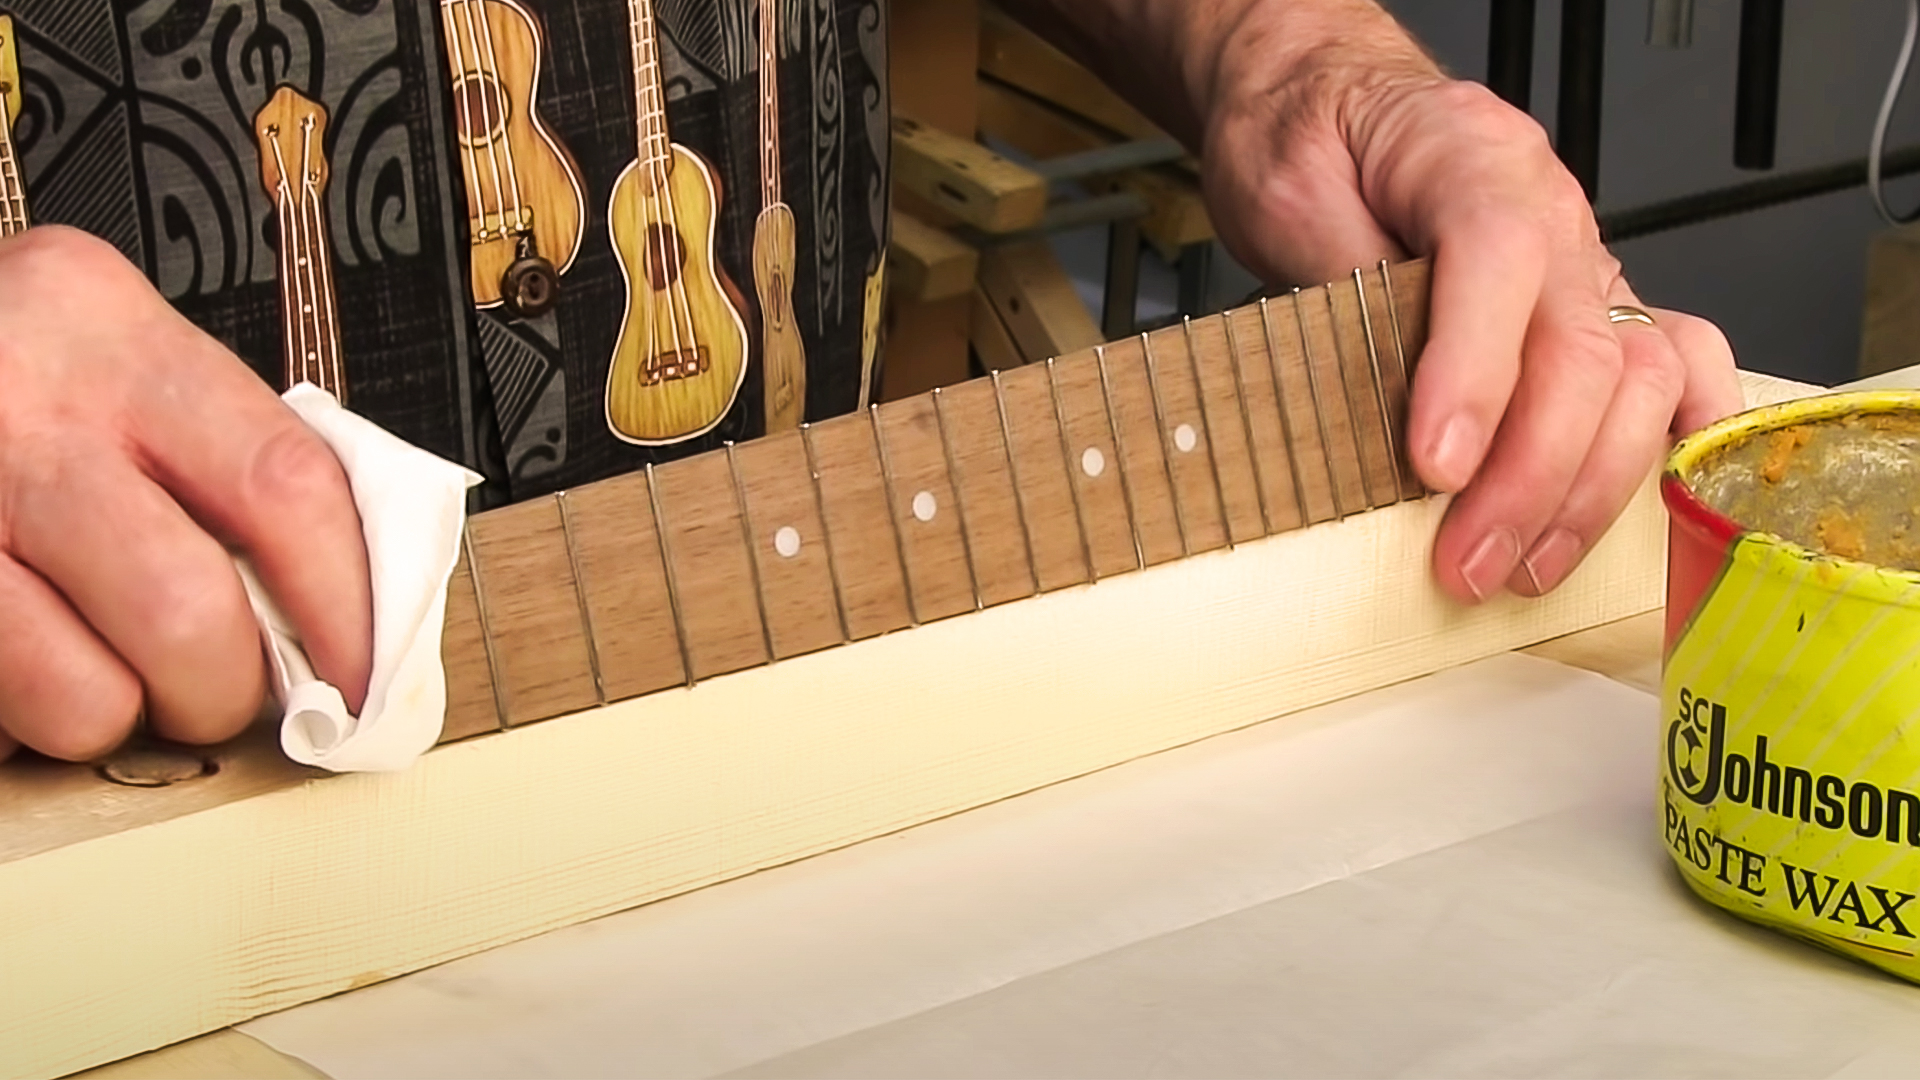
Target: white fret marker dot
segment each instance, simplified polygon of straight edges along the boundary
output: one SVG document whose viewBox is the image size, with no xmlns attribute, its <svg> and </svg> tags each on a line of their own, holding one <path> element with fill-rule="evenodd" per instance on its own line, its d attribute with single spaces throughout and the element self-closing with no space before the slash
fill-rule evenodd
<svg viewBox="0 0 1920 1080">
<path fill-rule="evenodd" d="M 915 495 L 911 504 L 912 513 L 916 519 L 924 523 L 932 521 L 936 515 L 938 507 L 936 498 L 931 492 L 922 490 Z"/>
<path fill-rule="evenodd" d="M 1081 459 L 1081 468 L 1088 477 L 1097 478 L 1104 472 L 1105 464 L 1104 454 L 1097 447 L 1088 447 L 1083 453 Z"/>
<path fill-rule="evenodd" d="M 773 545 L 776 552 L 784 558 L 792 558 L 798 555 L 801 548 L 801 538 L 798 530 L 790 526 L 783 526 L 774 533 Z"/>
<path fill-rule="evenodd" d="M 1179 452 L 1186 453 L 1193 451 L 1197 445 L 1197 433 L 1191 425 L 1182 423 L 1174 430 L 1174 443 Z"/>
</svg>

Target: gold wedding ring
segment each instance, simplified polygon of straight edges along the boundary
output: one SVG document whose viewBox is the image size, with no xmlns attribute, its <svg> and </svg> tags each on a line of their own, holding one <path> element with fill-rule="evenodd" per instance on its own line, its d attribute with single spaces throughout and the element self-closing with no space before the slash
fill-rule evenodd
<svg viewBox="0 0 1920 1080">
<path fill-rule="evenodd" d="M 1610 323 L 1615 324 L 1630 322 L 1640 323 L 1649 326 L 1656 326 L 1655 321 L 1651 314 L 1641 308 L 1627 305 L 1612 306 L 1608 311 L 1608 316 Z"/>
</svg>

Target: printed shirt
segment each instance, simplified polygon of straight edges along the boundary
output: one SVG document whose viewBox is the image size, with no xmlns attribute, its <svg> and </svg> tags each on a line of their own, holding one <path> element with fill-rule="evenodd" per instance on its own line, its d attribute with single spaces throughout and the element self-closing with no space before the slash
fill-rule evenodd
<svg viewBox="0 0 1920 1080">
<path fill-rule="evenodd" d="M 0 0 L 13 19 L 24 102 L 14 132 L 34 222 L 76 225 L 115 244 L 179 311 L 236 352 L 278 391 L 287 382 L 275 201 L 263 181 L 255 119 L 280 87 L 291 87 L 324 108 L 325 206 L 341 352 L 351 407 L 409 440 L 488 475 L 491 501 L 530 497 L 763 433 L 767 423 L 765 282 L 756 282 L 754 249 L 773 192 L 791 209 L 791 260 L 776 260 L 776 324 L 793 326 L 804 357 L 804 406 L 778 410 L 779 424 L 856 409 L 868 391 L 887 223 L 886 4 L 877 0 L 732 0 Z M 500 259 L 475 239 L 505 220 L 559 271 L 557 302 L 537 318 L 520 318 L 482 296 Z M 763 26 L 774 42 L 773 84 L 762 82 Z M 654 183 L 666 160 L 695 163 Z"/>
</svg>

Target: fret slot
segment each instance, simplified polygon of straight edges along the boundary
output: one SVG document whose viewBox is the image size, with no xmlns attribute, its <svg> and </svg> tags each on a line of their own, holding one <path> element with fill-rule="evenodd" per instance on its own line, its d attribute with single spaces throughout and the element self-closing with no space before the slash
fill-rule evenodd
<svg viewBox="0 0 1920 1080">
<path fill-rule="evenodd" d="M 998 374 L 999 401 L 1004 404 L 1007 430 L 1011 433 L 1011 449 L 1027 526 L 1031 538 L 1033 562 L 1041 591 L 1049 591 L 1089 582 L 1091 558 L 1083 530 L 1074 482 L 1054 409 L 1046 366 L 1035 364 Z"/>
<path fill-rule="evenodd" d="M 891 508 L 904 552 L 915 617 L 921 624 L 975 609 L 981 604 L 971 566 L 972 554 L 961 520 L 967 509 L 957 498 L 931 394 L 888 403 L 870 414 L 891 496 Z"/>
<path fill-rule="evenodd" d="M 1224 318 L 1184 321 L 1177 343 L 1170 341 L 1161 355 L 1176 355 L 1198 385 L 1210 457 L 1219 474 L 1218 498 L 1222 501 L 1231 543 L 1241 543 L 1267 535 L 1274 515 L 1263 482 L 1263 470 L 1255 465 L 1250 432 L 1250 411 L 1243 393 L 1242 359 L 1229 351 Z M 1297 522 L 1289 501 L 1276 520 L 1290 527 Z"/>
<path fill-rule="evenodd" d="M 753 552 L 775 657 L 781 660 L 842 643 L 847 640 L 826 539 L 800 431 L 793 429 L 735 447 L 735 467 L 747 509 Z"/>
<path fill-rule="evenodd" d="M 811 443 L 817 497 L 824 506 L 827 534 L 839 571 L 839 586 L 851 638 L 859 640 L 907 627 L 914 621 L 896 532 L 868 415 L 853 415 L 836 418 L 804 429 L 803 438 Z"/>
<path fill-rule="evenodd" d="M 1369 353 L 1369 341 L 1362 324 L 1360 299 L 1352 278 L 1343 283 L 1336 282 L 1319 291 L 1329 311 L 1329 336 L 1336 346 L 1336 363 L 1343 372 L 1349 429 L 1357 450 L 1356 462 L 1370 509 L 1400 502 L 1396 464 L 1381 408 L 1383 396 L 1373 365 L 1378 353 Z"/>
<path fill-rule="evenodd" d="M 1142 344 L 1163 451 L 1172 480 L 1177 507 L 1181 510 L 1186 543 L 1190 554 L 1213 550 L 1230 544 L 1230 526 L 1225 507 L 1225 479 L 1215 458 L 1212 409 L 1204 404 L 1194 365 L 1189 361 L 1182 330 L 1176 327 L 1144 337 Z"/>
<path fill-rule="evenodd" d="M 1052 375 L 1058 418 L 1066 437 L 1070 475 L 1085 525 L 1096 577 L 1107 577 L 1142 567 L 1145 555 L 1135 536 L 1129 494 L 1123 477 L 1096 360 L 1091 352 L 1044 365 Z"/>
<path fill-rule="evenodd" d="M 491 636 L 506 727 L 517 726 L 588 708 L 600 703 L 564 526 L 556 500 L 543 499 L 512 506 L 474 519 L 469 528 L 471 555 L 486 632 Z"/>
<path fill-rule="evenodd" d="M 445 667 L 447 691 L 446 714 L 439 742 L 445 743 L 497 731 L 502 728 L 489 657 L 491 651 L 486 641 L 469 562 L 464 545 L 449 581 L 442 641 L 442 657 Z"/>
<path fill-rule="evenodd" d="M 727 455 L 712 452 L 655 467 L 653 481 L 678 607 L 688 658 L 696 681 L 770 662 L 754 574 Z"/>
<path fill-rule="evenodd" d="M 616 701 L 687 683 L 671 596 L 653 518 L 646 475 L 632 474 L 571 490 L 566 497 L 575 560 L 586 598 L 586 610 L 600 666 L 603 691 L 609 701 Z"/>
<path fill-rule="evenodd" d="M 1038 587 L 1022 500 L 1015 486 L 1011 454 L 1001 422 L 992 381 L 978 379 L 942 390 L 937 402 L 968 537 L 983 604 L 993 605 L 1034 595 Z"/>
<path fill-rule="evenodd" d="M 1261 484 L 1273 532 L 1285 532 L 1334 517 L 1323 461 L 1317 456 L 1317 442 L 1301 439 L 1294 429 L 1290 401 L 1281 396 L 1286 380 L 1277 379 L 1281 361 L 1261 307 L 1253 306 L 1223 314 L 1220 325 L 1230 353 L 1237 361 L 1237 376 L 1244 379 L 1245 422 L 1251 427 L 1256 474 Z M 1312 428 L 1311 413 L 1302 413 L 1306 427 Z M 1297 351 L 1283 355 L 1297 358 Z"/>
</svg>

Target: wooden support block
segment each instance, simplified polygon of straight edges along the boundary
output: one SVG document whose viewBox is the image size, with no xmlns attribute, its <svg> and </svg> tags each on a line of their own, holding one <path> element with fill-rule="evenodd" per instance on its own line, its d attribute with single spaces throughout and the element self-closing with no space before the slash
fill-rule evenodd
<svg viewBox="0 0 1920 1080">
<path fill-rule="evenodd" d="M 1101 332 L 1047 240 L 1039 239 L 996 246 L 982 255 L 980 286 L 1022 355 L 1033 362 L 1090 348 L 1104 341 Z"/>
<path fill-rule="evenodd" d="M 467 553 L 477 587 L 482 627 L 488 638 L 506 726 L 530 723 L 602 703 L 582 614 L 582 596 L 574 577 L 569 541 L 557 499 L 539 499 L 476 517 L 470 525 Z"/>
<path fill-rule="evenodd" d="M 952 135 L 910 118 L 896 115 L 893 121 L 893 183 L 964 222 L 991 233 L 1011 233 L 1039 226 L 1049 199 L 1046 179 L 965 137 Z"/>
<path fill-rule="evenodd" d="M 1019 349 L 1006 325 L 982 289 L 977 286 L 971 292 L 970 342 L 982 368 L 989 372 L 1010 370 L 1028 364 L 1028 358 Z"/>
<path fill-rule="evenodd" d="M 944 230 L 936 228 L 911 215 L 895 209 L 892 216 L 889 246 L 889 263 L 894 288 L 901 297 L 915 301 L 941 300 L 966 295 L 972 291 L 979 268 L 979 254 L 977 250 Z"/>
<path fill-rule="evenodd" d="M 963 296 L 938 301 L 914 302 L 896 298 L 889 303 L 887 342 L 882 365 L 881 393 L 883 400 L 891 401 L 922 394 L 934 388 L 961 383 L 972 375 L 969 360 L 969 336 L 971 321 L 971 298 Z"/>
<path fill-rule="evenodd" d="M 981 11 L 980 70 L 998 81 L 1042 99 L 1118 137 L 1137 141 L 1166 138 L 1166 133 L 1107 86 L 1104 81 L 1007 14 L 989 5 Z"/>
<path fill-rule="evenodd" d="M 1920 363 L 1920 226 L 1911 225 L 1876 233 L 1869 242 L 1861 348 L 1857 374 L 1864 377 Z"/>
<path fill-rule="evenodd" d="M 1072 155 L 1113 145 L 1111 137 L 1026 95 L 986 78 L 979 85 L 979 126 L 981 134 L 1001 141 L 1023 153 L 1040 160 Z M 1214 233 L 1198 183 L 1174 169 L 1139 169 L 1108 177 L 1094 177 L 1082 182 L 1099 195 L 1119 190 L 1134 193 L 1148 205 L 1148 213 L 1140 222 L 1142 234 L 1165 259 L 1172 261 L 1184 247 L 1214 239 Z"/>
<path fill-rule="evenodd" d="M 561 497 L 588 601 L 586 619 L 591 628 L 606 697 L 612 702 L 686 683 L 690 681 L 653 515 L 650 489 L 645 474 L 632 474 L 565 492 Z"/>
</svg>

